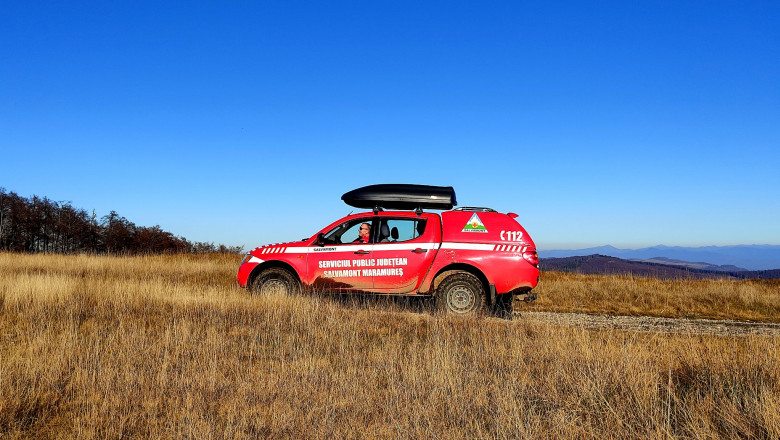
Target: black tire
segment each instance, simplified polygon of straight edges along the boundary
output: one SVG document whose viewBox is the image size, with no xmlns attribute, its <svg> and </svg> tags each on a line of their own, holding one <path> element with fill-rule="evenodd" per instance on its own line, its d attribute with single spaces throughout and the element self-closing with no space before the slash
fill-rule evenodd
<svg viewBox="0 0 780 440">
<path fill-rule="evenodd" d="M 439 285 L 436 291 L 436 305 L 439 310 L 448 313 L 459 315 L 470 315 L 482 312 L 485 306 L 485 290 L 483 285 L 477 277 L 467 272 L 457 272 L 446 277 Z"/>
<path fill-rule="evenodd" d="M 299 293 L 301 289 L 300 283 L 292 273 L 286 269 L 277 267 L 263 270 L 254 280 L 250 290 L 253 294 L 266 296 L 281 295 L 291 295 Z"/>
</svg>

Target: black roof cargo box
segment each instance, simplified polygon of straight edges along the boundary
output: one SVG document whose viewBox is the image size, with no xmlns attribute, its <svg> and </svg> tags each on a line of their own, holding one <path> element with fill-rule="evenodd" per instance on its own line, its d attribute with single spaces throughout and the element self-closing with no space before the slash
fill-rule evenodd
<svg viewBox="0 0 780 440">
<path fill-rule="evenodd" d="M 431 209 L 448 210 L 457 205 L 455 193 L 453 187 L 434 186 L 410 184 L 378 184 L 363 187 L 347 192 L 342 196 L 342 200 L 349 205 L 357 208 L 366 209 L 383 208 L 393 210 L 406 210 Z"/>
</svg>

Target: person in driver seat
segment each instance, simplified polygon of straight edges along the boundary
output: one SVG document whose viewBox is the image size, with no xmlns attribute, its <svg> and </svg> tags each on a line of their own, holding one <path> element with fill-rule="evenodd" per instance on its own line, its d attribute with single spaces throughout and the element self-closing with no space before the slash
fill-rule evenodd
<svg viewBox="0 0 780 440">
<path fill-rule="evenodd" d="M 362 223 L 359 229 L 359 236 L 352 242 L 355 243 L 369 243 L 370 234 L 370 230 L 371 226 L 367 223 Z"/>
</svg>

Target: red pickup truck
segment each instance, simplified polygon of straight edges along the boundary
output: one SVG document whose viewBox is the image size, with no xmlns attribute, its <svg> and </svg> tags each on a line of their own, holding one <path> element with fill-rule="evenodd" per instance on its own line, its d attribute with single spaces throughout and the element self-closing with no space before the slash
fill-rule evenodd
<svg viewBox="0 0 780 440">
<path fill-rule="evenodd" d="M 371 210 L 339 219 L 304 241 L 263 246 L 252 251 L 242 260 L 237 276 L 239 285 L 263 294 L 275 291 L 295 292 L 302 290 L 314 290 L 402 295 L 423 295 L 433 297 L 438 307 L 448 312 L 459 314 L 472 314 L 491 307 L 496 310 L 510 310 L 514 299 L 532 301 L 537 297 L 532 291 L 539 281 L 538 259 L 535 244 L 513 213 L 503 214 L 488 208 L 452 208 L 457 204 L 454 190 L 450 187 L 415 185 L 386 184 L 368 186 L 348 192 L 342 198 L 348 205 Z M 424 209 L 446 210 L 438 214 Z"/>
</svg>

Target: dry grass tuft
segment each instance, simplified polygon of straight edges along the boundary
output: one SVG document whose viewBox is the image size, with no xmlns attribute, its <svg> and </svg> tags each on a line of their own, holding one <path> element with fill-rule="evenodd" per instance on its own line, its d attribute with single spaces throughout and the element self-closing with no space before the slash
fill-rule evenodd
<svg viewBox="0 0 780 440">
<path fill-rule="evenodd" d="M 365 437 L 441 438 L 780 438 L 780 358 L 778 337 L 722 337 L 649 334 L 578 329 L 487 318 L 463 319 L 409 311 L 399 306 L 368 303 L 356 307 L 319 296 L 252 297 L 234 285 L 236 256 L 78 257 L 0 254 L 0 438 L 112 438 L 127 437 L 256 438 Z M 556 276 L 545 289 L 564 289 L 565 276 Z M 642 289 L 625 280 L 618 282 L 633 292 Z M 647 307 L 655 309 L 657 300 L 646 300 Z"/>
</svg>

